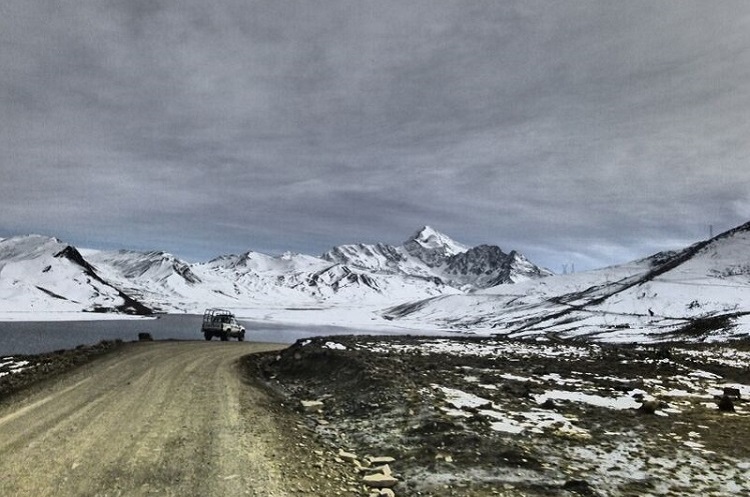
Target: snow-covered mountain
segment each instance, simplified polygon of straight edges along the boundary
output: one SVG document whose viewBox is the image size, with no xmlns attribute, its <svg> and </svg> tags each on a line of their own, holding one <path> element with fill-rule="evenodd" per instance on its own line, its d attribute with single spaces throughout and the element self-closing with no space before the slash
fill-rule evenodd
<svg viewBox="0 0 750 497">
<path fill-rule="evenodd" d="M 248 315 L 277 316 L 288 321 L 291 308 L 301 320 L 316 319 L 318 323 L 388 324 L 407 329 L 437 329 L 517 336 L 591 337 L 627 341 L 676 336 L 705 338 L 735 334 L 750 334 L 750 223 L 678 251 L 661 253 L 629 263 L 581 273 L 554 275 L 513 251 L 506 253 L 496 246 L 466 247 L 426 226 L 401 245 L 373 244 L 340 245 L 319 257 L 288 253 L 276 257 L 255 252 L 221 256 L 208 262 L 189 263 L 165 252 L 81 251 L 54 238 L 35 235 L 0 240 L 0 312 L 97 311 L 140 313 L 155 311 L 196 313 L 213 306 L 248 310 Z"/>
<path fill-rule="evenodd" d="M 0 242 L 0 287 L 4 310 L 27 311 L 49 309 L 133 311 L 198 312 L 207 306 L 315 308 L 337 306 L 383 308 L 401 302 L 487 287 L 499 282 L 521 281 L 549 275 L 514 252 L 506 254 L 496 247 L 469 248 L 428 227 L 424 227 L 400 246 L 378 245 L 342 245 L 319 257 L 289 253 L 273 256 L 250 251 L 239 255 L 225 255 L 204 263 L 188 263 L 167 252 L 106 251 L 86 250 L 82 252 L 55 239 L 37 236 L 11 238 Z"/>
<path fill-rule="evenodd" d="M 556 276 L 509 285 L 503 284 L 470 294 L 439 297 L 400 305 L 386 311 L 387 318 L 408 323 L 430 323 L 442 328 L 471 330 L 522 336 L 544 334 L 570 337 L 581 336 L 630 341 L 640 340 L 645 336 L 655 337 L 686 336 L 705 338 L 718 333 L 750 334 L 750 222 L 706 241 L 695 244 L 680 251 L 662 253 L 630 263 L 582 273 Z"/>
<path fill-rule="evenodd" d="M 72 312 L 120 312 L 132 314 L 149 314 L 151 310 L 102 278 L 98 273 L 84 258 L 77 249 L 54 238 L 37 235 L 6 238 L 0 241 L 0 311 L 42 312 L 47 311 Z"/>
<path fill-rule="evenodd" d="M 272 256 L 252 251 L 237 255 L 225 255 L 204 263 L 190 264 L 164 252 L 102 251 L 88 251 L 87 256 L 98 272 L 137 299 L 146 303 L 155 310 L 169 312 L 177 311 L 198 312 L 207 306 L 242 307 L 255 307 L 259 306 L 314 307 L 337 305 L 358 306 L 376 308 L 407 300 L 457 292 L 457 290 L 433 278 L 422 278 L 398 272 L 373 272 L 365 268 L 301 254 L 286 253 L 279 256 Z"/>
<path fill-rule="evenodd" d="M 370 245 L 363 244 L 338 246 L 322 255 L 323 259 L 378 274 L 401 275 L 435 281 L 464 291 L 550 276 L 552 273 L 531 263 L 521 255 L 514 251 L 509 254 L 504 253 L 499 247 L 485 245 L 469 248 L 452 240 L 447 236 L 429 227 L 425 226 L 400 246 L 394 246 L 382 244 Z"/>
</svg>

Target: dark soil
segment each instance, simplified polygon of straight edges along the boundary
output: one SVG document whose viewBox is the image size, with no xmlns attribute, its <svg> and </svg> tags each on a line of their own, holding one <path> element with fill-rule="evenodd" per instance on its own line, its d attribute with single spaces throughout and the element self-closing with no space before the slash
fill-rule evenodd
<svg viewBox="0 0 750 497">
<path fill-rule="evenodd" d="M 74 349 L 66 350 L 60 350 L 48 353 L 32 355 L 18 354 L 0 358 L 0 363 L 7 362 L 10 357 L 15 362 L 29 361 L 24 367 L 19 371 L 11 373 L 7 367 L 0 367 L 0 373 L 6 372 L 10 373 L 0 376 L 0 402 L 4 401 L 15 393 L 33 386 L 46 380 L 66 372 L 120 348 L 124 342 L 117 340 L 111 341 L 107 340 L 94 345 L 80 345 Z"/>
<path fill-rule="evenodd" d="M 289 406 L 297 410 L 301 400 L 323 400 L 323 412 L 306 414 L 307 423 L 327 444 L 363 455 L 390 455 L 397 460 L 391 465 L 401 478 L 396 495 L 613 495 L 722 495 L 729 490 L 750 491 L 750 446 L 736 438 L 750 429 L 750 405 L 743 399 L 735 400 L 736 413 L 722 413 L 710 392 L 727 382 L 750 386 L 750 361 L 738 364 L 720 360 L 728 349 L 748 358 L 750 344 L 740 341 L 730 346 L 674 343 L 654 346 L 618 346 L 481 339 L 450 339 L 452 351 L 443 351 L 435 338 L 339 336 L 300 341 L 280 353 L 245 358 L 245 366 L 259 376 Z M 636 388 L 654 396 L 653 409 L 614 408 L 565 399 L 540 400 L 551 391 L 563 391 L 607 399 L 630 398 Z M 509 433 L 492 425 L 500 416 L 525 425 L 520 433 Z M 449 398 L 456 389 L 486 404 L 456 406 L 456 400 Z M 690 494 L 681 489 L 685 480 L 695 483 Z M 556 422 L 534 421 L 547 413 Z M 690 464 L 676 464 L 680 458 L 689 458 Z M 497 353 L 485 353 L 496 346 Z"/>
</svg>

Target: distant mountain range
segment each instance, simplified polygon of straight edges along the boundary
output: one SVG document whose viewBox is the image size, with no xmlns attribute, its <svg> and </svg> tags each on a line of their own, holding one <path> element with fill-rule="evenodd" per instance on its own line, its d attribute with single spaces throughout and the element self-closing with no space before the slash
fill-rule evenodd
<svg viewBox="0 0 750 497">
<path fill-rule="evenodd" d="M 379 245 L 346 245 L 335 247 L 321 257 L 287 253 L 280 256 L 272 256 L 255 252 L 222 256 L 208 262 L 189 264 L 166 252 L 104 251 L 79 250 L 54 238 L 35 235 L 10 238 L 0 241 L 0 310 L 33 312 L 42 310 L 123 312 L 143 314 L 153 311 L 168 312 L 200 312 L 207 306 L 239 307 L 265 305 L 307 306 L 344 304 L 376 307 L 416 299 L 486 288 L 495 284 L 522 281 L 552 275 L 550 271 L 537 267 L 515 251 L 506 254 L 498 247 L 484 246 L 469 248 L 428 227 L 423 227 L 401 246 Z"/>
<path fill-rule="evenodd" d="M 337 246 L 319 257 L 288 253 L 276 257 L 255 252 L 222 256 L 207 262 L 188 263 L 166 252 L 104 251 L 80 250 L 54 238 L 36 235 L 0 239 L 0 313 L 97 312 L 144 314 L 155 312 L 202 312 L 203 308 L 215 306 L 237 309 L 321 309 L 340 316 L 342 310 L 365 310 L 360 315 L 409 329 L 440 329 L 515 336 L 581 337 L 626 341 L 687 337 L 702 340 L 750 334 L 750 222 L 712 238 L 675 252 L 665 252 L 625 264 L 575 274 L 555 275 L 514 251 L 506 253 L 496 246 L 467 247 L 426 226 L 399 246 L 358 244 Z"/>
</svg>

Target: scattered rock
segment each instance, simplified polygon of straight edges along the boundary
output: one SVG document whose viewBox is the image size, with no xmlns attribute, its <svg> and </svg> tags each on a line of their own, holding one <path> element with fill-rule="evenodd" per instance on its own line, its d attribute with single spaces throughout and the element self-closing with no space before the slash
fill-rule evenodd
<svg viewBox="0 0 750 497">
<path fill-rule="evenodd" d="M 435 456 L 435 460 L 439 461 L 441 460 L 449 463 L 453 462 L 453 459 L 451 455 L 446 453 L 438 452 Z"/>
<path fill-rule="evenodd" d="M 705 346 L 676 346 L 659 354 L 670 360 L 654 361 L 654 348 L 636 344 L 615 346 L 591 346 L 584 355 L 580 343 L 519 342 L 518 348 L 513 340 L 462 338 L 448 342 L 462 353 L 443 352 L 431 337 L 336 337 L 348 349 L 328 351 L 325 338 L 313 340 L 301 350 L 302 359 L 295 361 L 291 352 L 283 352 L 280 364 L 271 356 L 257 368 L 274 389 L 281 388 L 291 403 L 309 398 L 325 401 L 324 413 L 305 416 L 305 425 L 333 448 L 322 460 L 330 464 L 340 447 L 362 457 L 360 467 L 344 454 L 334 468 L 347 476 L 350 493 L 339 497 L 393 495 L 380 490 L 393 488 L 398 495 L 518 495 L 525 489 L 562 496 L 595 496 L 614 491 L 633 496 L 656 492 L 651 480 L 680 484 L 671 469 L 649 464 L 647 480 L 634 482 L 627 468 L 647 455 L 658 458 L 689 454 L 701 464 L 675 468 L 699 482 L 702 472 L 740 481 L 741 472 L 721 458 L 730 453 L 745 458 L 750 449 L 734 440 L 747 424 L 747 417 L 721 413 L 717 408 L 723 392 L 740 412 L 743 404 L 733 396 L 743 392 L 722 391 L 723 385 L 740 386 L 750 381 L 746 368 L 702 361 Z M 546 392 L 559 388 L 622 401 L 638 409 L 605 408 L 588 402 L 585 394 L 578 401 L 541 398 Z M 666 403 L 668 390 L 719 394 L 715 399 L 677 398 Z M 488 484 L 476 476 L 495 473 L 513 475 L 512 485 L 503 479 Z M 617 449 L 623 463 L 605 467 L 606 453 Z M 709 495 L 715 480 L 696 487 L 694 494 Z M 471 352 L 493 346 L 504 353 L 492 356 Z M 732 346 L 743 352 L 750 350 L 750 342 Z M 577 453 L 568 449 L 582 446 L 592 449 Z M 371 456 L 396 455 L 397 461 Z M 721 358 L 723 350 L 717 347 L 713 356 Z M 705 412 L 706 404 L 715 411 L 715 416 Z M 700 416 L 690 416 L 692 408 L 700 411 Z M 324 416 L 330 425 L 317 421 Z M 742 492 L 750 484 L 742 482 Z"/>
<path fill-rule="evenodd" d="M 152 337 L 151 333 L 145 332 L 139 332 L 138 335 L 138 341 L 153 341 L 153 337 Z"/>
<path fill-rule="evenodd" d="M 324 404 L 322 401 L 314 400 L 301 400 L 300 402 L 303 412 L 308 413 L 314 413 L 323 411 Z"/>
<path fill-rule="evenodd" d="M 388 488 L 382 488 L 384 489 L 379 489 L 370 493 L 367 497 L 395 497 L 395 492 L 392 490 Z"/>
<path fill-rule="evenodd" d="M 346 462 L 353 462 L 357 461 L 358 463 L 358 458 L 356 454 L 342 450 L 339 450 L 337 456 L 341 459 Z"/>
</svg>

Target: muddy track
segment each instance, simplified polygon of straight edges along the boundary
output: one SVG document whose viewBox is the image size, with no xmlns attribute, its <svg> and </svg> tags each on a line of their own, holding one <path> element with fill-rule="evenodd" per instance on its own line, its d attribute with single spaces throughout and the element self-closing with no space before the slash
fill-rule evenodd
<svg viewBox="0 0 750 497">
<path fill-rule="evenodd" d="M 250 353 L 281 348 L 270 344 L 236 343 L 165 342 L 133 344 L 64 375 L 33 392 L 18 394 L 0 406 L 0 495 L 69 496 L 171 495 L 180 496 L 288 495 L 293 481 L 284 462 L 289 431 L 273 412 L 265 392 L 243 382 L 238 367 L 238 358 Z"/>
</svg>

